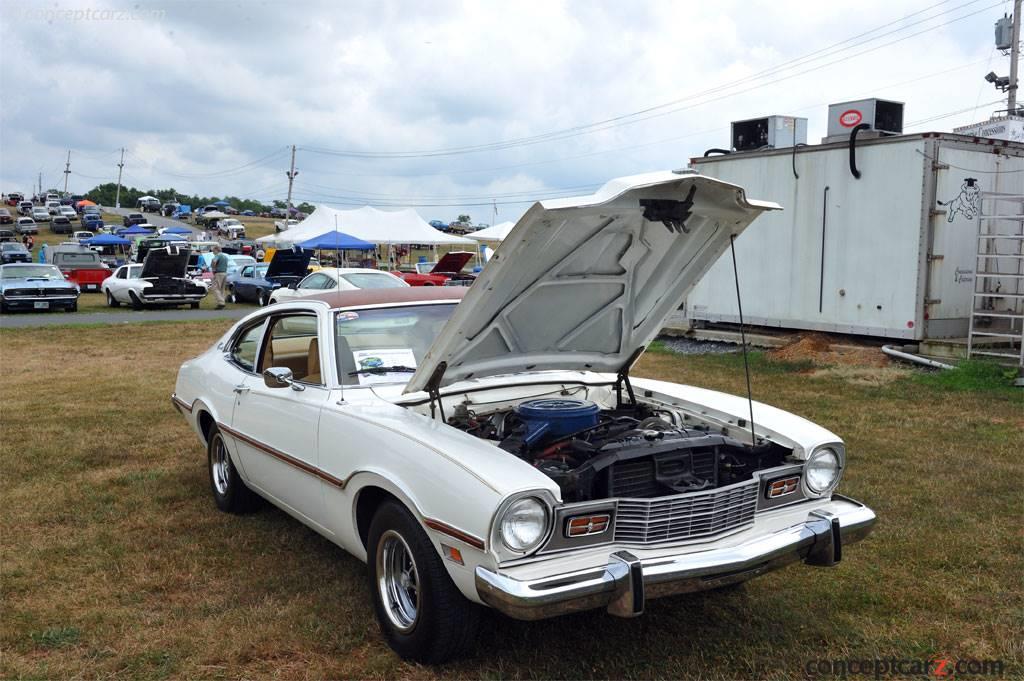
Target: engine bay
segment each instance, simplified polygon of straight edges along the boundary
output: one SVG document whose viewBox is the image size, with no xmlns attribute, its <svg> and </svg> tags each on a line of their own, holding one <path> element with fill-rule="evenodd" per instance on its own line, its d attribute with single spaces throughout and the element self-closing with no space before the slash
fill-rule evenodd
<svg viewBox="0 0 1024 681">
<path fill-rule="evenodd" d="M 500 448 L 530 463 L 558 484 L 566 503 L 611 498 L 653 498 L 714 489 L 750 479 L 756 471 L 781 466 L 790 452 L 784 447 L 768 442 L 756 446 L 738 440 L 705 423 L 695 423 L 677 410 L 638 402 L 607 408 L 589 400 L 561 396 L 530 399 L 506 408 L 473 410 L 474 405 L 459 404 L 447 420 L 448 424 L 477 437 L 494 442 Z"/>
</svg>

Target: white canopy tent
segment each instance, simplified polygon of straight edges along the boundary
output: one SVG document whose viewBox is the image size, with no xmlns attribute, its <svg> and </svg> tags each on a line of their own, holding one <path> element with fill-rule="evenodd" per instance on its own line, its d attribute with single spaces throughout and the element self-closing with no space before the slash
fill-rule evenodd
<svg viewBox="0 0 1024 681">
<path fill-rule="evenodd" d="M 471 239 L 482 242 L 501 242 L 506 238 L 516 223 L 511 221 L 504 222 L 466 235 Z"/>
<path fill-rule="evenodd" d="M 371 243 L 384 244 L 474 245 L 472 240 L 444 233 L 432 227 L 410 208 L 392 211 L 382 211 L 369 206 L 351 210 L 339 210 L 320 205 L 305 220 L 285 231 L 259 238 L 258 243 L 280 247 L 293 245 L 333 230 L 338 231 Z"/>
</svg>

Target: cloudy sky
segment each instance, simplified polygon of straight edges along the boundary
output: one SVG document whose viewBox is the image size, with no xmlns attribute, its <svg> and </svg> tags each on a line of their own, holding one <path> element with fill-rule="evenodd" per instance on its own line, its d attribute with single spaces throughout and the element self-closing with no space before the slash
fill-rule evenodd
<svg viewBox="0 0 1024 681">
<path fill-rule="evenodd" d="M 680 166 L 709 147 L 729 146 L 729 121 L 776 113 L 809 117 L 809 142 L 824 136 L 828 103 L 874 95 L 906 102 L 907 131 L 942 130 L 989 117 L 1001 95 L 981 79 L 986 72 L 1008 73 L 1008 60 L 993 48 L 993 24 L 1013 3 L 988 0 L 860 0 L 856 3 L 786 0 L 546 1 L 314 2 L 210 1 L 39 3 L 0 0 L 0 188 L 30 192 L 40 171 L 45 185 L 62 187 L 67 150 L 73 151 L 69 189 L 78 192 L 116 178 L 120 147 L 127 148 L 123 183 L 141 188 L 173 187 L 191 193 L 283 200 L 291 144 L 298 146 L 295 200 L 342 206 L 414 206 L 425 218 L 450 220 L 463 211 L 484 222 L 516 219 L 533 199 L 587 193 L 611 177 Z"/>
</svg>

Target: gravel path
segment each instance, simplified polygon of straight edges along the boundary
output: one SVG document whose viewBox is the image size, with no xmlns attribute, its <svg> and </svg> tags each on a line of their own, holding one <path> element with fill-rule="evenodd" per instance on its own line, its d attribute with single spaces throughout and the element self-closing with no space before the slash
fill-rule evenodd
<svg viewBox="0 0 1024 681">
<path fill-rule="evenodd" d="M 740 352 L 741 346 L 737 344 L 713 341 L 703 341 L 684 338 L 662 336 L 658 339 L 666 348 L 676 353 L 689 355 L 702 354 L 719 354 Z"/>
</svg>

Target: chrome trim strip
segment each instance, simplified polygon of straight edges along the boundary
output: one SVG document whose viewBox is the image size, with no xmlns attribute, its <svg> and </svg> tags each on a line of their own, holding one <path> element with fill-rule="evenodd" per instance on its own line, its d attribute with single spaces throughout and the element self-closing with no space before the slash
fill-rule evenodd
<svg viewBox="0 0 1024 681">
<path fill-rule="evenodd" d="M 306 473 L 314 476 L 340 489 L 344 489 L 348 481 L 340 479 L 320 469 L 279 450 L 246 435 L 223 424 L 218 422 L 218 428 L 227 434 L 269 455 Z"/>
<path fill-rule="evenodd" d="M 171 399 L 173 404 L 181 410 L 185 412 L 191 413 L 193 409 L 192 405 L 177 397 L 177 395 L 172 393 Z"/>
<path fill-rule="evenodd" d="M 424 517 L 423 522 L 429 528 L 447 535 L 459 540 L 473 547 L 482 551 L 486 547 L 483 540 L 473 535 L 460 530 L 439 520 Z"/>
</svg>

